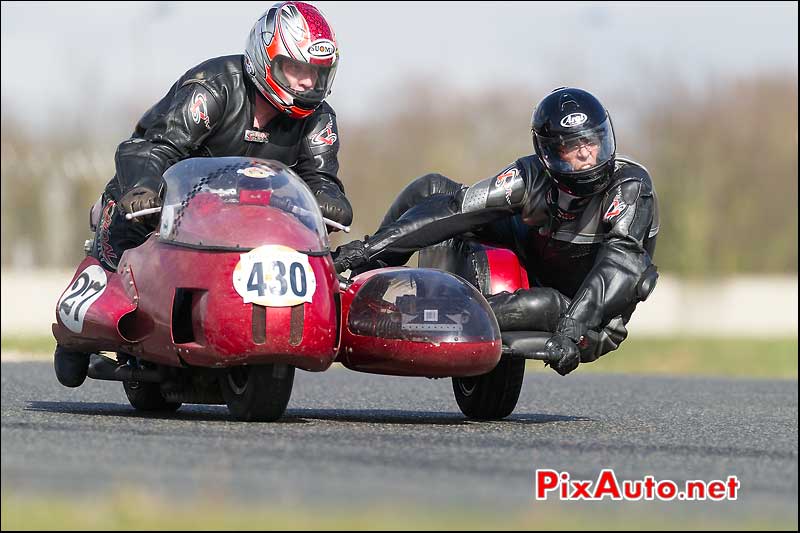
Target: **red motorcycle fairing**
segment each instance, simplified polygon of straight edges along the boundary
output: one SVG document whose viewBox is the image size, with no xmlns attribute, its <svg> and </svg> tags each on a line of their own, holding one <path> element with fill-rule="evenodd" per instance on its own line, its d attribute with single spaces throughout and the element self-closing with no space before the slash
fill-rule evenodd
<svg viewBox="0 0 800 533">
<path fill-rule="evenodd" d="M 335 358 L 338 335 L 338 285 L 322 216 L 313 193 L 301 179 L 281 163 L 249 158 L 230 157 L 222 158 L 193 158 L 177 163 L 164 173 L 164 195 L 158 230 L 141 245 L 124 251 L 116 273 L 108 273 L 93 259 L 86 259 L 59 301 L 54 335 L 63 347 L 84 351 L 123 351 L 141 359 L 168 366 L 226 367 L 247 364 L 283 363 L 316 372 L 327 369 Z"/>
<path fill-rule="evenodd" d="M 105 271 L 96 258 L 88 257 L 81 262 L 72 278 L 56 304 L 56 321 L 52 326 L 52 332 L 59 345 L 71 350 L 89 352 L 93 351 L 116 350 L 131 343 L 132 339 L 126 337 L 120 329 L 119 323 L 136 311 L 138 304 L 138 295 L 135 281 L 129 271 L 119 274 Z"/>
<path fill-rule="evenodd" d="M 526 270 L 522 267 L 516 254 L 509 249 L 484 245 L 484 249 L 488 265 L 489 275 L 489 294 L 497 294 L 504 291 L 513 293 L 517 290 L 522 288 L 526 289 L 530 288 Z"/>
<path fill-rule="evenodd" d="M 159 364 L 178 367 L 184 364 L 205 367 L 225 367 L 244 364 L 286 363 L 309 371 L 323 371 L 331 365 L 336 353 L 338 313 L 334 300 L 339 291 L 330 254 L 308 258 L 316 278 L 317 288 L 312 302 L 290 307 L 267 307 L 244 303 L 232 284 L 232 273 L 241 256 L 240 252 L 217 252 L 196 249 L 160 242 L 154 234 L 144 244 L 124 253 L 117 273 L 103 271 L 108 284 L 95 301 L 86 301 L 81 327 L 67 328 L 58 307 L 72 304 L 77 306 L 93 290 L 84 291 L 92 282 L 78 283 L 88 267 L 95 266 L 102 270 L 96 258 L 85 258 L 56 306 L 57 323 L 53 324 L 53 333 L 59 345 L 79 352 L 122 351 Z M 64 300 L 74 293 L 69 301 Z"/>
<path fill-rule="evenodd" d="M 336 353 L 336 327 L 338 316 L 334 298 L 338 291 L 338 284 L 330 255 L 310 256 L 309 262 L 316 278 L 316 289 L 312 302 L 289 307 L 267 307 L 245 302 L 232 284 L 233 271 L 243 254 L 237 252 L 201 250 L 160 242 L 153 236 L 141 246 L 124 252 L 119 269 L 129 268 L 136 274 L 140 290 L 140 304 L 135 323 L 129 325 L 141 338 L 133 353 L 145 360 L 175 366 L 182 360 L 189 365 L 208 367 L 226 367 L 244 364 L 261 364 L 284 363 L 311 371 L 324 371 L 331 365 Z M 290 225 L 272 229 L 274 233 L 292 230 Z"/>
<path fill-rule="evenodd" d="M 521 288 L 530 288 L 527 272 L 521 265 L 517 256 L 512 250 L 495 246 L 470 239 L 457 238 L 419 251 L 418 264 L 420 268 L 436 268 L 458 275 L 470 283 L 486 296 L 500 293 L 504 291 L 513 292 Z"/>
<path fill-rule="evenodd" d="M 351 370 L 380 374 L 429 377 L 465 377 L 486 374 L 498 364 L 501 353 L 500 329 L 488 304 L 478 291 L 463 280 L 440 270 L 404 268 L 377 269 L 357 276 L 342 296 L 342 338 L 337 360 Z"/>
</svg>

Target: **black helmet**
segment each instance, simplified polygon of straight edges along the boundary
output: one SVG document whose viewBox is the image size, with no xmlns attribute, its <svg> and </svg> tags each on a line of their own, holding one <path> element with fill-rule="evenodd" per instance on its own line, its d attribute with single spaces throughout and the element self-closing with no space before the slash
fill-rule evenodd
<svg viewBox="0 0 800 533">
<path fill-rule="evenodd" d="M 538 156 L 560 189 L 575 196 L 590 196 L 601 192 L 608 186 L 614 169 L 615 141 L 611 120 L 605 108 L 593 95 L 581 89 L 564 87 L 555 90 L 545 97 L 534 109 L 531 127 L 534 147 Z"/>
</svg>

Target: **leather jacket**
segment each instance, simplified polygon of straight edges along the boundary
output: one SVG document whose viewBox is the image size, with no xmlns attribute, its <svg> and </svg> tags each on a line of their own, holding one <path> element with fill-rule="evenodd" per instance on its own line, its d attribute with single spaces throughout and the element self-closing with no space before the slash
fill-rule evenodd
<svg viewBox="0 0 800 533">
<path fill-rule="evenodd" d="M 119 145 L 115 156 L 116 174 L 105 190 L 116 201 L 136 186 L 158 191 L 164 170 L 177 162 L 191 157 L 244 156 L 277 160 L 289 166 L 307 183 L 318 199 L 324 216 L 346 225 L 352 223 L 352 209 L 344 194 L 343 185 L 337 176 L 339 140 L 335 112 L 325 101 L 309 117 L 297 120 L 280 113 L 259 130 L 253 127 L 256 98 L 262 98 L 244 70 L 243 55 L 231 55 L 208 60 L 187 71 L 170 89 L 167 94 L 141 117 L 131 137 Z"/>
</svg>

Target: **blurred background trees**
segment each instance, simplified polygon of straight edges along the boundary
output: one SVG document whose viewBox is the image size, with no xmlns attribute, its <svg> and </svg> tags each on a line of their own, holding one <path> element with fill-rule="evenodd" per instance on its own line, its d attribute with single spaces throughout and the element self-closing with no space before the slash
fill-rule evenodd
<svg viewBox="0 0 800 533">
<path fill-rule="evenodd" d="M 646 101 L 621 88 L 618 93 L 600 95 L 615 121 L 619 151 L 643 163 L 651 172 L 659 195 L 662 226 L 655 260 L 662 271 L 690 277 L 707 277 L 732 274 L 797 273 L 797 73 L 729 80 L 696 94 L 674 81 Z M 529 123 L 532 106 L 552 88 L 517 88 L 469 93 L 432 88 L 410 81 L 404 102 L 388 102 L 366 122 L 339 116 L 341 175 L 356 212 L 353 237 L 373 232 L 397 193 L 412 179 L 429 172 L 440 172 L 467 185 L 491 175 L 517 158 L 532 152 Z M 139 111 L 128 102 L 115 136 L 99 135 L 86 128 L 69 131 L 59 128 L 33 135 L 17 127 L 18 111 L 3 105 L 2 130 L 2 268 L 71 267 L 81 258 L 83 241 L 88 237 L 88 210 L 114 172 L 114 149 L 132 130 L 137 117 L 154 102 L 142 102 Z M 351 236 L 335 235 L 334 245 L 348 240 Z"/>
</svg>

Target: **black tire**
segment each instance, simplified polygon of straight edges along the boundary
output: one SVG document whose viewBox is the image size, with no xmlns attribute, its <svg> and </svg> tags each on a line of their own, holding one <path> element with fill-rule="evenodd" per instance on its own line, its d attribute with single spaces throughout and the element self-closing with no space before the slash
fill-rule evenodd
<svg viewBox="0 0 800 533">
<path fill-rule="evenodd" d="M 123 385 L 125 392 L 130 403 L 136 410 L 149 411 L 174 412 L 181 407 L 182 403 L 178 402 L 169 402 L 165 399 L 160 390 L 160 384 L 156 383 L 152 383 L 131 381 L 124 381 Z"/>
<path fill-rule="evenodd" d="M 524 377 L 526 359 L 503 358 L 493 370 L 486 374 L 478 376 L 465 378 L 452 377 L 455 397 L 461 411 L 469 418 L 481 420 L 495 420 L 504 418 L 512 413 L 518 401 Z"/>
<path fill-rule="evenodd" d="M 245 421 L 275 421 L 283 415 L 291 395 L 295 370 L 292 365 L 259 365 L 232 367 L 220 380 L 221 391 L 230 412 L 235 418 Z"/>
<path fill-rule="evenodd" d="M 59 382 L 64 386 L 73 388 L 78 387 L 83 384 L 87 376 L 89 361 L 89 354 L 87 353 L 70 351 L 58 345 L 57 344 L 54 354 L 54 367 L 56 376 Z"/>
</svg>

